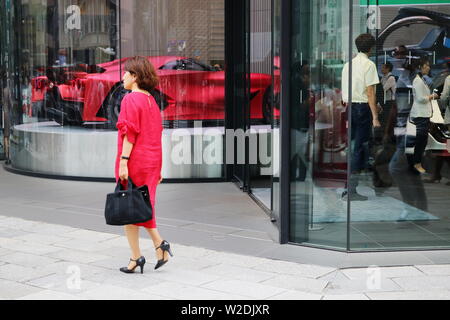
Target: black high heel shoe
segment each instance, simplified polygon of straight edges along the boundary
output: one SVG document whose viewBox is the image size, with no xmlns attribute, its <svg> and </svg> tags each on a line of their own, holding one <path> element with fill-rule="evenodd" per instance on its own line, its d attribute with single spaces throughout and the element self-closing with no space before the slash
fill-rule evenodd
<svg viewBox="0 0 450 320">
<path fill-rule="evenodd" d="M 139 259 L 135 260 L 134 260 L 130 258 L 130 261 L 132 261 L 136 262 L 136 266 L 132 269 L 128 269 L 128 267 L 124 267 L 120 269 L 121 272 L 128 273 L 134 273 L 134 270 L 138 267 L 140 267 L 141 271 L 141 274 L 143 274 L 143 272 L 144 266 L 146 262 L 145 257 L 141 256 Z"/>
<path fill-rule="evenodd" d="M 159 260 L 158 261 L 154 268 L 155 270 L 159 268 L 169 261 L 168 260 L 164 260 L 164 256 L 166 251 L 168 252 L 171 257 L 173 257 L 173 255 L 170 248 L 170 244 L 165 240 L 163 240 L 161 244 L 155 250 L 161 249 L 163 252 L 163 258 Z"/>
</svg>

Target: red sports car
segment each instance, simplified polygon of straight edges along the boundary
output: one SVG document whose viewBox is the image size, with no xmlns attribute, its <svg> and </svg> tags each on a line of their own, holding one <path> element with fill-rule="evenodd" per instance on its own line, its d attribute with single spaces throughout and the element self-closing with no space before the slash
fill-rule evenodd
<svg viewBox="0 0 450 320">
<path fill-rule="evenodd" d="M 34 113 L 41 119 L 52 119 L 62 124 L 78 125 L 83 124 L 108 124 L 114 128 L 120 109 L 120 103 L 126 92 L 121 82 L 124 64 L 127 58 L 91 66 L 81 64 L 70 66 L 61 66 L 48 68 L 45 75 L 39 76 L 32 80 L 32 100 Z M 190 58 L 174 56 L 157 56 L 148 58 L 155 68 L 160 78 L 160 84 L 152 93 L 161 109 L 163 118 L 166 124 L 175 121 L 190 121 L 197 120 L 219 122 L 225 118 L 225 72 Z M 251 84 L 250 95 L 250 113 L 252 121 L 263 121 L 267 123 L 271 120 L 271 106 L 273 102 L 271 90 L 272 86 L 272 75 L 252 73 L 250 77 Z"/>
</svg>

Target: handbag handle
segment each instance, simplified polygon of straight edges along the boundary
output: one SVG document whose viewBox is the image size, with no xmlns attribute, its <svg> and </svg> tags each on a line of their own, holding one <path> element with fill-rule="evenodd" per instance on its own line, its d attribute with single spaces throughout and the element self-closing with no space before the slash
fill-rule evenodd
<svg viewBox="0 0 450 320">
<path fill-rule="evenodd" d="M 121 193 L 124 197 L 126 193 L 127 195 L 128 208 L 132 209 L 133 207 L 132 194 L 133 188 L 136 188 L 135 184 L 132 181 L 130 177 L 128 177 L 128 185 L 127 190 L 122 190 L 121 187 L 122 187 L 121 180 L 119 179 L 116 186 L 115 191 L 114 193 L 117 194 Z M 119 214 L 119 206 L 115 206 L 115 212 L 118 217 Z"/>
<path fill-rule="evenodd" d="M 116 185 L 115 191 L 116 193 L 121 191 L 129 193 L 131 193 L 132 189 L 138 188 L 137 187 L 132 181 L 130 177 L 128 177 L 128 186 L 127 190 L 121 190 L 122 184 L 121 185 L 121 180 L 119 179 Z"/>
</svg>

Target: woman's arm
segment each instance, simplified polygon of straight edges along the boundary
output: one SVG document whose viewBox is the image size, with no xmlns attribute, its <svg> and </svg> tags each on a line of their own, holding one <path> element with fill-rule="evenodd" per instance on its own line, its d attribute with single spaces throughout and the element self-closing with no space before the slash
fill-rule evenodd
<svg viewBox="0 0 450 320">
<path fill-rule="evenodd" d="M 124 159 L 120 159 L 119 176 L 120 180 L 127 180 L 128 178 L 128 160 Z M 131 153 L 133 149 L 134 146 L 128 139 L 126 134 L 124 137 L 123 143 L 122 152 L 121 156 L 128 157 L 130 157 Z"/>
<path fill-rule="evenodd" d="M 450 76 L 448 76 L 445 81 L 444 86 L 440 99 L 446 104 L 448 103 L 448 100 L 450 96 Z"/>
</svg>

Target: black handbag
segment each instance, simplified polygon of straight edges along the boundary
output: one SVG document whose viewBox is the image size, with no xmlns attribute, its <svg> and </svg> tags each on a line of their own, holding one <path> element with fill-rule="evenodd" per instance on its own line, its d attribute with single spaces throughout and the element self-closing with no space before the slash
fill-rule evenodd
<svg viewBox="0 0 450 320">
<path fill-rule="evenodd" d="M 128 180 L 128 187 L 125 191 L 119 179 L 114 192 L 107 195 L 105 209 L 105 217 L 107 225 L 126 225 L 146 222 L 152 219 L 152 207 L 150 201 L 148 188 L 146 185 L 138 187 L 134 184 L 130 178 Z"/>
</svg>

